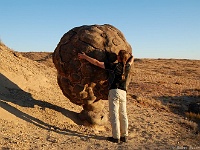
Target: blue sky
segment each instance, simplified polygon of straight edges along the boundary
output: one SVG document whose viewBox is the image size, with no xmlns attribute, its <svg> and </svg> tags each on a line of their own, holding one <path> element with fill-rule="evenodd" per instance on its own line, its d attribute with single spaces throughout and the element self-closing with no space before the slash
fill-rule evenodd
<svg viewBox="0 0 200 150">
<path fill-rule="evenodd" d="M 194 59 L 200 59 L 200 0 L 0 0 L 0 37 L 1 41 L 11 48 L 17 51 L 42 51 L 53 52 L 63 34 L 75 27 L 84 25 L 101 24 L 110 24 L 121 30 L 129 44 L 132 46 L 134 56 L 137 58 L 171 58 Z"/>
</svg>

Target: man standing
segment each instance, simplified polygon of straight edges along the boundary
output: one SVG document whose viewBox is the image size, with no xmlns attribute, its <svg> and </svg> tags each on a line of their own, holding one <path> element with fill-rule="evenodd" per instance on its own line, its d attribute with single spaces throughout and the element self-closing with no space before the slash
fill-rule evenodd
<svg viewBox="0 0 200 150">
<path fill-rule="evenodd" d="M 109 101 L 109 112 L 112 129 L 112 137 L 108 137 L 107 140 L 116 143 L 120 143 L 120 141 L 125 142 L 127 142 L 128 132 L 128 120 L 126 108 L 126 93 L 127 89 L 126 82 L 131 66 L 134 60 L 133 56 L 132 55 L 129 59 L 130 54 L 126 51 L 124 50 L 120 50 L 117 56 L 118 63 L 109 63 L 101 62 L 93 58 L 88 56 L 84 53 L 79 53 L 78 55 L 79 59 L 84 59 L 88 61 L 94 65 L 101 67 L 101 68 L 109 70 L 109 71 L 112 75 L 112 79 L 109 81 L 110 83 L 108 99 Z"/>
</svg>

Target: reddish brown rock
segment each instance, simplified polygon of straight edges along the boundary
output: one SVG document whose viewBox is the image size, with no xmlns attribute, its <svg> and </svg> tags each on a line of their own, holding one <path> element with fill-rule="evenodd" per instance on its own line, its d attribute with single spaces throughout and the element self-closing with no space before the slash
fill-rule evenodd
<svg viewBox="0 0 200 150">
<path fill-rule="evenodd" d="M 132 53 L 131 46 L 127 42 L 123 34 L 116 28 L 110 25 L 106 24 L 104 25 L 87 25 L 74 28 L 64 34 L 57 46 L 53 54 L 53 61 L 58 73 L 58 83 L 64 95 L 72 102 L 78 105 L 82 105 L 84 110 L 81 114 L 81 118 L 87 118 L 88 121 L 93 124 L 102 124 L 100 120 L 102 120 L 102 122 L 106 121 L 106 116 L 103 111 L 104 105 L 104 101 L 102 100 L 107 100 L 108 90 L 108 75 L 107 71 L 91 64 L 85 60 L 78 60 L 78 53 L 83 52 L 92 57 L 100 61 L 108 62 L 112 62 L 116 61 L 116 54 L 122 49 L 126 50 L 130 53 Z"/>
</svg>

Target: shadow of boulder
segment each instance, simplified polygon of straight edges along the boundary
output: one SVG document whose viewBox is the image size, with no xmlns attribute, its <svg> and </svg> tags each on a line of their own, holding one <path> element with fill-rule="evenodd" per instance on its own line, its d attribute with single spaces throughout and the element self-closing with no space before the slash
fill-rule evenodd
<svg viewBox="0 0 200 150">
<path fill-rule="evenodd" d="M 82 124 L 80 120 L 78 118 L 78 113 L 71 111 L 61 107 L 42 100 L 37 100 L 32 97 L 31 93 L 26 92 L 2 74 L 0 72 L 0 103 L 1 107 L 9 112 L 14 115 L 22 119 L 31 123 L 33 123 L 33 121 L 40 124 L 41 122 L 44 126 L 48 127 L 49 125 L 46 123 L 42 123 L 42 121 L 19 110 L 8 104 L 11 103 L 12 103 L 22 107 L 25 107 L 34 108 L 35 105 L 39 106 L 42 109 L 48 108 L 56 111 L 61 113 L 72 120 L 75 123 L 79 125 L 81 125 Z M 23 116 L 28 116 L 26 117 Z"/>
</svg>

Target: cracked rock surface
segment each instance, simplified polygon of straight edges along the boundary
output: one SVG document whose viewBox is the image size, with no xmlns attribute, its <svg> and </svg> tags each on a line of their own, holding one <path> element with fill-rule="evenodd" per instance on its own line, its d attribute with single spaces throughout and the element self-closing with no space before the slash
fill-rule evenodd
<svg viewBox="0 0 200 150">
<path fill-rule="evenodd" d="M 126 40 L 122 32 L 113 26 L 108 24 L 104 25 L 86 25 L 74 28 L 64 34 L 57 46 L 53 54 L 53 62 L 56 68 L 58 73 L 57 75 L 58 83 L 64 95 L 72 102 L 78 105 L 82 105 L 84 109 L 82 113 L 81 118 L 87 118 L 86 120 L 93 124 L 101 124 L 107 120 L 103 112 L 104 106 L 104 100 L 107 100 L 108 90 L 108 72 L 105 70 L 91 64 L 85 60 L 78 60 L 78 53 L 83 52 L 92 57 L 100 61 L 109 62 L 116 62 L 116 56 L 121 49 L 127 50 L 129 53 L 133 53 L 131 47 Z"/>
</svg>

